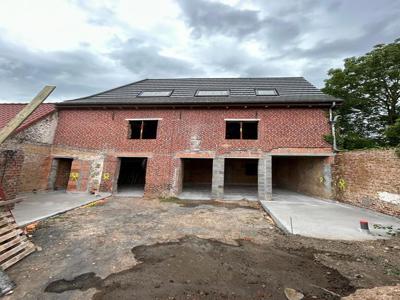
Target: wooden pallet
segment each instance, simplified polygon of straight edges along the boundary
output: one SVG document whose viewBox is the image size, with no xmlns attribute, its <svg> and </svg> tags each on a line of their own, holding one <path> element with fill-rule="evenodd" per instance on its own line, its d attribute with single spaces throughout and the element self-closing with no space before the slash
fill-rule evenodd
<svg viewBox="0 0 400 300">
<path fill-rule="evenodd" d="M 0 265 L 4 270 L 16 263 L 31 253 L 35 251 L 35 247 L 33 243 L 29 241 L 22 230 L 17 225 L 14 218 L 11 213 L 8 209 L 4 207 L 0 207 Z"/>
</svg>

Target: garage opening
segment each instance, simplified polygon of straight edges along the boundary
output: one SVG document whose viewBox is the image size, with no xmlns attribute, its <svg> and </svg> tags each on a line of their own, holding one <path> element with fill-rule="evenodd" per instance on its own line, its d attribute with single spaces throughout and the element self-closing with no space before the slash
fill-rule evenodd
<svg viewBox="0 0 400 300">
<path fill-rule="evenodd" d="M 228 200 L 240 200 L 244 199 L 249 200 L 258 200 L 258 159 L 225 159 L 224 186 L 224 198 Z"/>
<path fill-rule="evenodd" d="M 325 165 L 326 167 L 326 157 L 294 156 L 274 156 L 272 159 L 272 180 L 273 194 L 277 195 L 282 194 L 286 191 L 290 191 L 318 197 L 330 197 L 329 193 L 330 193 L 326 186 Z"/>
<path fill-rule="evenodd" d="M 182 159 L 182 191 L 179 197 L 185 199 L 211 199 L 212 179 L 212 171 L 213 159 L 192 159 L 187 159 Z"/>
<path fill-rule="evenodd" d="M 56 172 L 54 180 L 54 190 L 66 190 L 68 185 L 69 178 L 70 176 L 72 163 L 73 159 L 67 158 L 55 158 Z"/>
<path fill-rule="evenodd" d="M 147 158 L 123 157 L 125 158 L 120 158 L 120 169 L 119 173 L 117 190 L 119 195 L 134 196 L 143 196 L 144 192 L 146 173 L 147 162 Z"/>
</svg>

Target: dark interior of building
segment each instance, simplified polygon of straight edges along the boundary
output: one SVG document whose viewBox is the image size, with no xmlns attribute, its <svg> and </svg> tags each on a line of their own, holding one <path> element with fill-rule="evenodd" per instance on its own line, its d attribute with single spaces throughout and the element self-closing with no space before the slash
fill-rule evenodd
<svg viewBox="0 0 400 300">
<path fill-rule="evenodd" d="M 258 159 L 225 159 L 224 186 L 224 192 L 225 196 L 233 196 L 237 195 L 250 196 L 257 196 L 258 180 Z"/>
<path fill-rule="evenodd" d="M 291 156 L 276 156 L 272 158 L 272 185 L 274 190 L 287 190 L 310 195 L 324 197 L 326 192 L 324 188 L 324 157 Z"/>
<path fill-rule="evenodd" d="M 72 163 L 73 159 L 65 158 L 56 158 L 57 162 L 57 168 L 56 175 L 54 183 L 54 190 L 66 190 L 67 188 L 71 170 Z"/>
<path fill-rule="evenodd" d="M 121 158 L 120 165 L 120 170 L 118 180 L 118 192 L 123 192 L 137 190 L 144 190 L 146 173 L 147 158 L 134 158 L 128 157 L 130 158 Z"/>
<path fill-rule="evenodd" d="M 195 190 L 200 191 L 211 192 L 212 178 L 212 169 L 213 159 L 182 159 L 183 170 L 182 191 Z"/>
</svg>

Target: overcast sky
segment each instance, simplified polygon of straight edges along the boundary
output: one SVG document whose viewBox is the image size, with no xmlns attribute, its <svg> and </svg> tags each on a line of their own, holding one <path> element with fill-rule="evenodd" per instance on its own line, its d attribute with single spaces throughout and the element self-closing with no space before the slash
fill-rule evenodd
<svg viewBox="0 0 400 300">
<path fill-rule="evenodd" d="M 282 0 L 144 0 L 63 0 L 0 0 L 0 102 L 16 102 L 29 101 L 46 83 L 58 86 L 51 99 L 59 101 L 87 95 L 145 78 L 202 77 L 303 76 L 318 87 L 322 87 L 327 71 L 333 67 L 340 67 L 344 58 L 359 55 L 369 51 L 375 44 L 391 42 L 400 36 L 400 0 L 323 0 L 286 1 Z"/>
</svg>

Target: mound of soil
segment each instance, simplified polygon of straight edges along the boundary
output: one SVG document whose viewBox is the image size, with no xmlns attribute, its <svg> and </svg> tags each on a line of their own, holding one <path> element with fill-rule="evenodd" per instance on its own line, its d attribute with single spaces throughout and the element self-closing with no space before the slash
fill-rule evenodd
<svg viewBox="0 0 400 300">
<path fill-rule="evenodd" d="M 190 237 L 186 237 L 176 242 L 165 243 L 146 246 L 139 246 L 132 249 L 133 255 L 142 262 L 131 269 L 113 274 L 101 281 L 94 273 L 83 274 L 71 281 L 61 280 L 50 283 L 45 291 L 59 293 L 66 290 L 77 289 L 85 290 L 92 287 L 97 288 L 98 292 L 94 295 L 94 299 L 271 299 L 286 300 L 284 288 L 292 288 L 304 294 L 306 299 L 338 299 L 342 296 L 348 295 L 355 290 L 348 280 L 335 270 L 327 267 L 315 260 L 312 249 L 303 248 L 295 251 L 290 251 L 266 245 L 260 245 L 245 241 L 240 241 L 238 246 L 225 244 L 217 241 Z"/>
</svg>

